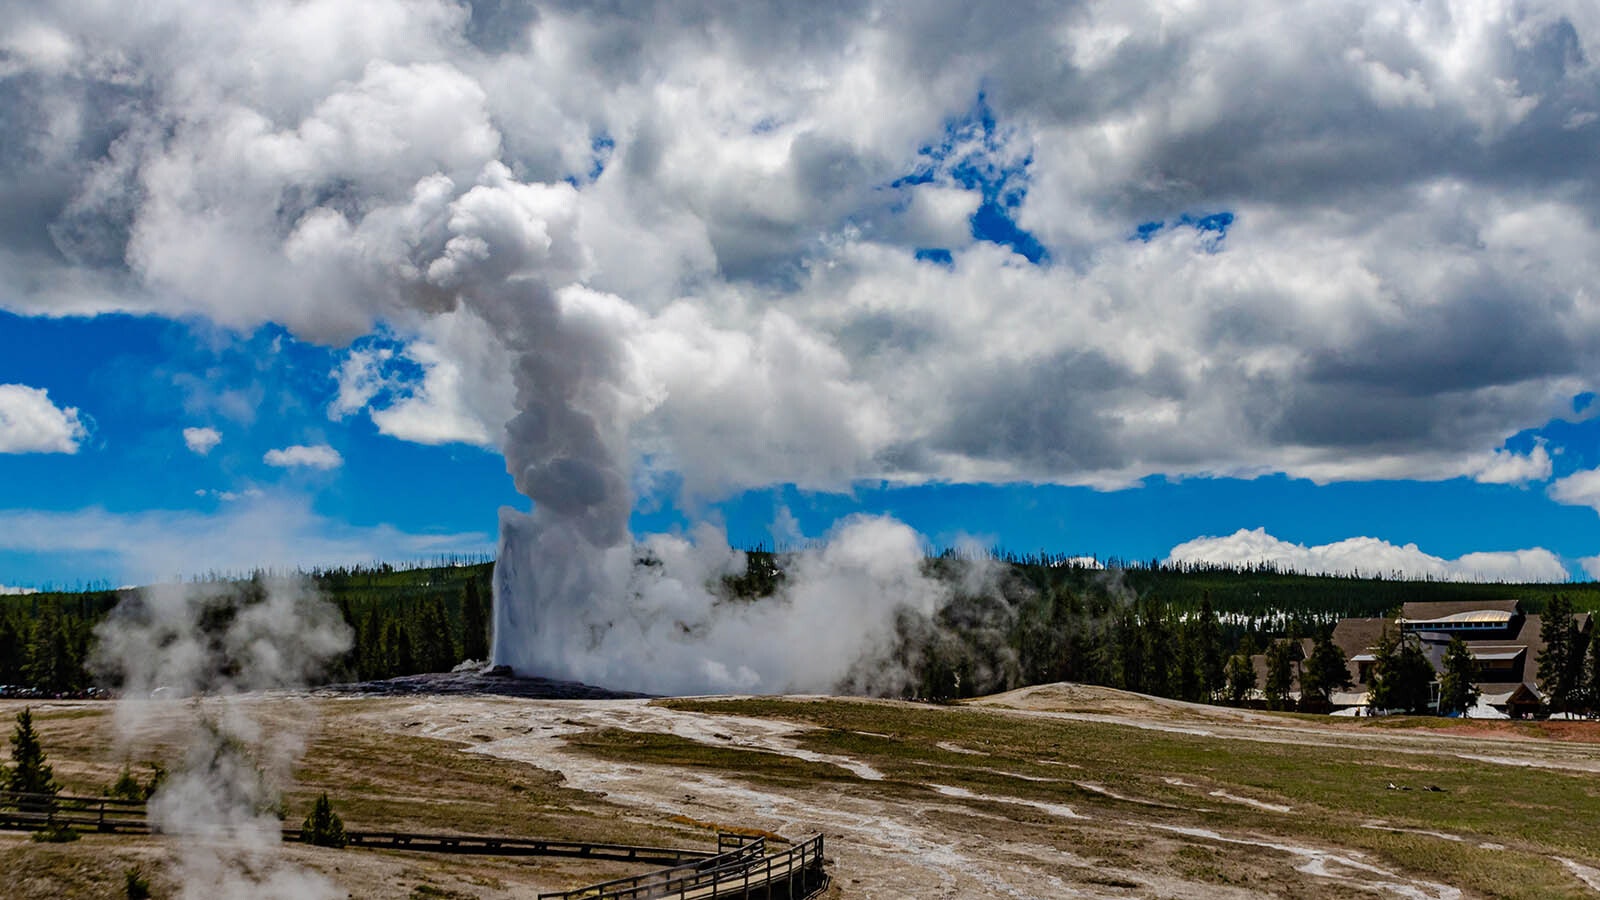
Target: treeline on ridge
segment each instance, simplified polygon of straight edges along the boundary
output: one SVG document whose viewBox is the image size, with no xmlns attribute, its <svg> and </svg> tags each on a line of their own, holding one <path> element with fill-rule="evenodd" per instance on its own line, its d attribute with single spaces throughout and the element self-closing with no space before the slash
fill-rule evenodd
<svg viewBox="0 0 1600 900">
<path fill-rule="evenodd" d="M 959 585 L 962 566 L 988 566 L 985 591 L 957 597 L 931 620 L 903 614 L 896 623 L 896 646 L 887 671 L 853 671 L 840 687 L 858 692 L 949 699 L 1062 680 L 1101 684 L 1164 696 L 1206 700 L 1218 690 L 1218 660 L 1265 649 L 1279 636 L 1318 638 L 1340 617 L 1393 615 L 1402 602 L 1517 598 L 1529 612 L 1539 612 L 1558 592 L 1577 611 L 1600 611 L 1600 587 L 1595 584 L 1489 584 L 1407 580 L 1395 577 L 1308 576 L 1261 566 L 1239 568 L 1112 561 L 1104 568 L 1063 557 L 992 554 L 977 560 L 946 552 L 925 562 L 929 574 Z M 376 679 L 449 669 L 463 659 L 487 659 L 493 563 L 413 568 L 385 565 L 318 570 L 307 575 L 338 608 L 353 636 L 353 647 L 326 676 L 329 682 Z M 77 695 L 94 685 L 87 667 L 95 627 L 129 591 L 99 590 L 0 596 L 0 687 L 54 696 Z M 756 602 L 782 588 L 790 554 L 747 550 L 745 572 L 715 586 L 730 601 Z"/>
</svg>

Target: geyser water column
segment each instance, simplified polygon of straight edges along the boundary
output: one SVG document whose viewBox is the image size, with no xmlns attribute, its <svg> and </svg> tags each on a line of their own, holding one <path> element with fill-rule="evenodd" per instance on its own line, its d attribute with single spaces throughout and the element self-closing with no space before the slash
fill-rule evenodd
<svg viewBox="0 0 1600 900">
<path fill-rule="evenodd" d="M 649 382 L 628 340 L 642 328 L 645 316 L 621 298 L 572 285 L 551 291 L 538 281 L 513 278 L 474 289 L 468 302 L 498 330 L 513 355 L 516 415 L 507 423 L 503 445 L 508 468 L 519 491 L 534 503 L 531 515 L 503 508 L 495 583 L 492 661 L 522 673 L 567 678 L 589 677 L 564 661 L 586 648 L 572 646 L 577 623 L 589 613 L 596 598 L 612 599 L 625 582 L 632 552 L 628 523 L 633 498 L 629 483 L 627 438 L 630 425 L 654 405 Z"/>
<path fill-rule="evenodd" d="M 532 515 L 504 507 L 500 512 L 500 538 L 495 568 L 492 661 L 518 673 L 576 680 L 601 680 L 606 675 L 592 664 L 604 636 L 583 625 L 596 605 L 613 597 L 621 586 L 615 572 L 630 565 L 628 546 L 596 547 L 567 523 L 539 508 Z"/>
</svg>

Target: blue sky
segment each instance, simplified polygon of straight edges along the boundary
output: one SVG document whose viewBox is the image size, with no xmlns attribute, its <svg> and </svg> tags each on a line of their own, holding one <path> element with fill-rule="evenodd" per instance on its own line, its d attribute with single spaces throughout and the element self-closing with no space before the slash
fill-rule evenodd
<svg viewBox="0 0 1600 900">
<path fill-rule="evenodd" d="M 299 539 L 312 557 L 320 530 L 350 525 L 356 533 L 388 524 L 408 535 L 442 537 L 437 547 L 371 535 L 373 554 L 422 560 L 447 553 L 492 553 L 498 506 L 528 509 L 494 450 L 462 444 L 427 446 L 382 435 L 366 416 L 329 420 L 343 351 L 302 342 L 271 326 L 248 335 L 226 333 L 201 322 L 121 315 L 59 319 L 0 314 L 0 382 L 42 386 L 56 406 L 77 408 L 87 431 L 75 453 L 0 453 L 1 508 L 73 515 L 94 508 L 135 530 L 141 514 L 160 509 L 221 521 L 231 506 L 259 502 L 256 495 L 297 498 L 322 520 Z M 1559 555 L 1578 577 L 1586 577 L 1576 561 L 1600 548 L 1600 518 L 1591 508 L 1555 503 L 1540 485 L 1480 484 L 1464 477 L 1439 481 L 1383 480 L 1323 484 L 1277 475 L 1252 479 L 1151 477 L 1119 490 L 1039 484 L 933 484 L 910 486 L 864 481 L 842 491 L 802 490 L 791 484 L 745 491 L 728 498 L 683 500 L 670 480 L 640 502 L 631 520 L 637 533 L 682 531 L 704 518 L 723 524 L 735 546 L 788 546 L 824 536 L 838 520 L 859 513 L 894 515 L 942 547 L 969 541 L 1016 551 L 1152 560 L 1193 538 L 1260 528 L 1285 541 L 1316 546 L 1363 534 L 1451 559 L 1475 551 L 1544 547 Z M 0 549 L 0 584 L 24 588 L 113 582 L 154 574 L 128 556 L 141 544 L 106 534 L 102 552 Z M 1555 451 L 1552 479 L 1600 465 L 1596 422 L 1560 422 L 1519 437 L 1515 446 L 1542 439 Z M 267 451 L 296 444 L 332 446 L 344 461 L 332 470 L 280 468 L 262 462 Z M 182 431 L 214 427 L 222 440 L 204 456 L 187 448 Z M 248 552 L 225 556 L 222 565 L 242 565 Z"/>
<path fill-rule="evenodd" d="M 526 18 L 487 4 L 374 0 L 382 30 L 330 0 L 183 16 L 181 3 L 127 20 L 91 9 L 32 7 L 2 49 L 0 112 L 19 138 L 0 154 L 0 589 L 139 581 L 207 571 L 493 553 L 500 507 L 543 508 L 590 541 L 722 525 L 736 547 L 820 541 L 858 514 L 903 520 L 934 548 L 972 541 L 1020 552 L 1241 562 L 1462 578 L 1585 578 L 1600 572 L 1600 299 L 1600 67 L 1593 16 L 1551 8 L 1447 17 L 1379 1 L 1271 18 L 1225 3 L 1178 22 L 1149 9 L 1039 9 L 1040 23 L 974 22 L 953 4 L 914 18 L 770 7 L 709 25 L 683 10 L 550 9 Z"/>
</svg>

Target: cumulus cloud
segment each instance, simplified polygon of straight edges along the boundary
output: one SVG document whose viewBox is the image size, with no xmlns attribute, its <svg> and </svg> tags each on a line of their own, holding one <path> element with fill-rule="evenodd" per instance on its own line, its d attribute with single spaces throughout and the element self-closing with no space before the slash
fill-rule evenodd
<svg viewBox="0 0 1600 900">
<path fill-rule="evenodd" d="M 368 347 L 351 350 L 334 374 L 339 389 L 327 412 L 334 421 L 365 408 L 380 433 L 402 440 L 431 445 L 463 443 L 486 447 L 497 446 L 506 424 L 516 412 L 509 354 L 485 321 L 464 309 L 430 319 L 421 326 L 419 337 L 397 351 L 386 347 Z"/>
<path fill-rule="evenodd" d="M 1600 581 L 1600 556 L 1582 557 L 1579 562 L 1589 579 Z"/>
<path fill-rule="evenodd" d="M 325 444 L 317 445 L 292 445 L 287 447 L 269 450 L 263 455 L 263 462 L 271 466 L 283 468 L 308 468 L 322 470 L 330 470 L 343 465 L 343 457 L 333 448 Z"/>
<path fill-rule="evenodd" d="M 1549 487 L 1547 493 L 1554 500 L 1565 505 L 1589 506 L 1600 512 L 1600 469 L 1579 471 L 1554 481 Z"/>
<path fill-rule="evenodd" d="M 1358 575 L 1484 582 L 1565 582 L 1571 577 L 1557 556 L 1543 547 L 1510 551 L 1469 553 L 1453 560 L 1426 554 L 1414 544 L 1397 545 L 1372 537 L 1355 537 L 1328 544 L 1310 546 L 1282 541 L 1260 528 L 1252 530 L 1241 529 L 1229 536 L 1196 538 L 1172 548 L 1166 561 L 1176 563 L 1209 563 L 1232 566 L 1269 564 L 1290 571 L 1312 574 Z"/>
<path fill-rule="evenodd" d="M 16 587 L 0 585 L 0 596 L 9 596 L 24 595 L 38 593 L 37 589 L 30 588 Z"/>
<path fill-rule="evenodd" d="M 62 511 L 0 510 L 0 550 L 24 552 L 59 559 L 77 571 L 104 571 L 116 583 L 143 583 L 216 572 L 241 573 L 263 568 L 284 571 L 387 561 L 426 560 L 446 554 L 486 554 L 493 549 L 493 539 L 482 533 L 412 534 L 387 525 L 357 528 L 314 513 L 307 498 L 289 495 L 240 496 L 213 514 L 173 509 L 121 514 L 98 508 Z"/>
<path fill-rule="evenodd" d="M 0 384 L 0 453 L 58 453 L 75 454 L 87 432 L 76 407 L 59 408 L 49 399 L 47 390 L 19 384 Z"/>
<path fill-rule="evenodd" d="M 1495 451 L 1484 459 L 1481 466 L 1471 473 L 1476 482 L 1495 484 L 1520 484 L 1548 479 L 1552 475 L 1553 463 L 1542 441 L 1525 455 L 1505 450 Z"/>
<path fill-rule="evenodd" d="M 345 343 L 386 322 L 420 376 L 392 384 L 382 352 L 352 354 L 340 373 L 334 418 L 367 408 L 381 430 L 407 440 L 501 446 L 517 400 L 505 362 L 529 350 L 507 339 L 547 308 L 539 293 L 576 286 L 617 303 L 607 389 L 571 400 L 608 418 L 622 455 L 672 468 L 707 493 L 781 480 L 835 487 L 857 478 L 1126 484 L 1153 473 L 1251 476 L 1275 471 L 1316 479 L 1466 477 L 1511 484 L 1548 478 L 1546 455 L 1502 450 L 1506 437 L 1566 414 L 1600 363 L 1599 262 L 1589 250 L 1600 238 L 1600 23 L 1585 3 L 1425 5 L 1201 2 L 1175 10 L 1111 4 L 1045 6 L 1014 17 L 973 17 L 963 4 L 776 6 L 725 17 L 674 4 L 529 6 L 397 0 L 273 2 L 221 10 L 170 0 L 131 18 L 102 7 L 24 4 L 7 38 L 5 116 L 19 125 L 0 172 L 0 275 L 12 288 L 0 302 L 25 314 L 111 310 L 204 315 L 231 327 L 277 320 L 309 339 Z M 480 319 L 449 339 L 428 331 L 439 314 Z"/>
<path fill-rule="evenodd" d="M 182 433 L 186 446 L 191 452 L 204 457 L 221 442 L 222 436 L 218 430 L 208 427 L 186 427 Z"/>
</svg>

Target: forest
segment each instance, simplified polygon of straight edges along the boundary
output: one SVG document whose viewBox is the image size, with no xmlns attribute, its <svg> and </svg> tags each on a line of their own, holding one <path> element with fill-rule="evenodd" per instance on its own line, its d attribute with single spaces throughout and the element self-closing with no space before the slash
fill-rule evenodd
<svg viewBox="0 0 1600 900">
<path fill-rule="evenodd" d="M 1113 561 L 1103 567 L 1045 554 L 1022 556 L 996 551 L 978 560 L 947 552 L 925 561 L 929 574 L 960 584 L 966 566 L 986 566 L 985 590 L 957 597 L 933 617 L 904 613 L 897 622 L 893 658 L 858 667 L 839 684 L 840 691 L 946 700 L 1053 681 L 1077 681 L 1190 700 L 1225 699 L 1231 659 L 1269 650 L 1280 637 L 1322 639 L 1340 617 L 1393 615 L 1403 602 L 1517 598 L 1528 612 L 1539 612 L 1556 598 L 1564 609 L 1600 612 L 1600 584 L 1490 584 L 1297 574 L 1272 568 L 1172 565 L 1156 561 Z M 325 676 L 328 683 L 447 671 L 462 660 L 487 660 L 493 563 L 420 567 L 377 565 L 311 571 L 305 574 L 338 609 L 354 638 L 351 650 Z M 31 696 L 83 696 L 108 685 L 96 685 L 90 665 L 94 628 L 130 590 L 93 590 L 0 596 L 0 694 Z M 790 555 L 757 548 L 746 552 L 746 571 L 715 586 L 727 602 L 760 602 L 782 586 Z M 234 579 L 213 576 L 211 580 L 249 587 L 261 574 Z M 899 674 L 885 680 L 884 668 Z"/>
</svg>

